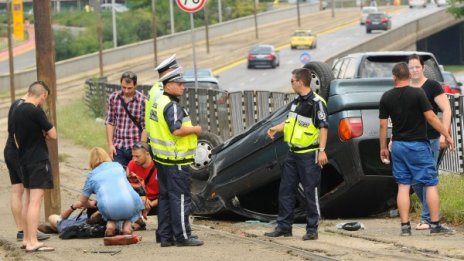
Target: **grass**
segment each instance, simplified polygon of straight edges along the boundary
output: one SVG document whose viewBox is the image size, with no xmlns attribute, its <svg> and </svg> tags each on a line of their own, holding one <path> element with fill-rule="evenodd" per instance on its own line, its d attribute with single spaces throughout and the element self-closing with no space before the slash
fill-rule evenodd
<svg viewBox="0 0 464 261">
<path fill-rule="evenodd" d="M 58 131 L 60 135 L 73 141 L 74 143 L 85 146 L 87 148 L 91 148 L 96 146 L 104 148 L 107 148 L 106 139 L 106 134 L 105 125 L 102 123 L 97 123 L 90 110 L 86 106 L 82 98 L 61 108 L 57 111 Z"/>
<path fill-rule="evenodd" d="M 462 65 L 447 65 L 445 66 L 444 67 L 445 71 L 448 71 L 453 73 L 458 72 L 464 71 L 464 66 Z"/>
<path fill-rule="evenodd" d="M 440 195 L 440 212 L 443 222 L 455 225 L 464 225 L 464 197 L 461 196 L 464 194 L 464 176 L 456 174 L 445 174 L 439 176 L 439 183 L 438 187 Z M 411 205 L 412 215 L 414 219 L 419 220 L 420 218 L 421 205 L 416 195 L 415 194 L 411 196 Z"/>
<path fill-rule="evenodd" d="M 104 123 L 97 123 L 92 115 L 92 112 L 87 108 L 82 99 L 80 99 L 59 109 L 57 114 L 58 120 L 58 130 L 60 134 L 76 143 L 89 148 L 96 146 L 106 148 L 106 135 Z M 445 174 L 439 176 L 440 182 L 439 186 L 441 206 L 440 205 L 441 215 L 447 223 L 455 225 L 464 225 L 464 175 Z M 411 203 L 412 215 L 414 219 L 419 219 L 421 206 L 417 196 L 411 195 Z M 65 160 L 68 155 L 61 155 L 61 160 Z"/>
</svg>

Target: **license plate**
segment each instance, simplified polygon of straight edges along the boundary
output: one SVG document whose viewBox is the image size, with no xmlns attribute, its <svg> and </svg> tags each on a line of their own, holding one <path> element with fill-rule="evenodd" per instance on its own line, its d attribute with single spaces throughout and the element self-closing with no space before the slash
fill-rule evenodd
<svg viewBox="0 0 464 261">
<path fill-rule="evenodd" d="M 380 23 L 378 22 L 373 22 L 372 24 L 376 25 Z"/>
</svg>

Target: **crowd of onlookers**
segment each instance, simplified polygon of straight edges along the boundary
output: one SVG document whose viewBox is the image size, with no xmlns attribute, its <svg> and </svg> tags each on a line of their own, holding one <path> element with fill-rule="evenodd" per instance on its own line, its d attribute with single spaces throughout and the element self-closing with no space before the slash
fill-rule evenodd
<svg viewBox="0 0 464 261">
<path fill-rule="evenodd" d="M 200 126 L 192 124 L 187 111 L 180 105 L 178 97 L 182 95 L 185 89 L 181 69 L 173 55 L 161 63 L 156 69 L 159 74 L 159 81 L 154 84 L 147 97 L 137 90 L 137 74 L 128 71 L 122 74 L 120 80 L 121 88 L 110 95 L 107 102 L 106 127 L 108 150 L 96 147 L 89 151 L 89 171 L 78 200 L 58 215 L 54 214 L 49 217 L 49 224 L 39 225 L 39 215 L 45 189 L 53 189 L 53 180 L 46 139 L 57 139 L 57 131 L 41 108 L 50 93 L 48 86 L 40 80 L 31 84 L 26 95 L 12 104 L 8 116 L 8 138 L 4 153 L 11 180 L 11 208 L 18 231 L 17 238 L 27 252 L 50 251 L 55 249 L 38 242 L 51 237 L 45 233 L 54 232 L 62 234 L 82 231 L 74 229 L 82 224 L 97 224 L 104 228 L 101 234 L 106 239 L 119 235 L 132 235 L 134 230 L 146 229 L 145 221 L 149 215 L 158 215 L 158 222 L 155 237 L 161 247 L 176 246 L 199 246 L 204 243 L 192 234 L 189 219 L 191 208 L 190 175 L 188 165 L 193 162 L 198 136 L 202 130 Z M 423 204 L 422 220 L 415 229 L 430 229 L 431 233 L 450 234 L 455 232 L 439 222 L 438 196 L 437 187 L 438 182 L 436 165 L 439 149 L 452 145 L 453 141 L 449 134 L 451 111 L 447 100 L 439 83 L 428 79 L 423 74 L 424 64 L 420 56 L 414 55 L 408 59 L 408 63 L 398 63 L 392 70 L 395 88 L 385 93 L 380 102 L 380 156 L 383 162 L 389 163 L 391 151 L 393 166 L 393 174 L 398 184 L 398 205 L 401 221 L 401 236 L 411 235 L 411 226 L 409 222 L 409 193 L 411 185 Z M 307 208 L 307 232 L 302 240 L 317 240 L 320 214 L 318 207 L 317 188 L 320 182 L 321 167 L 329 161 L 325 152 L 328 124 L 326 103 L 324 99 L 311 90 L 311 69 L 302 68 L 292 71 L 292 87 L 299 96 L 293 102 L 286 121 L 270 128 L 267 134 L 272 140 L 277 132 L 283 132 L 290 149 L 284 165 L 279 192 L 279 214 L 276 228 L 264 235 L 269 237 L 292 236 L 293 213 L 296 184 L 303 183 Z M 393 123 L 391 143 L 387 148 L 386 130 L 388 117 Z M 70 215 L 77 209 L 87 209 L 87 214 Z M 442 123 L 435 115 L 439 108 L 443 113 Z M 96 200 L 89 199 L 95 193 Z M 100 236 L 99 231 L 90 234 Z"/>
</svg>

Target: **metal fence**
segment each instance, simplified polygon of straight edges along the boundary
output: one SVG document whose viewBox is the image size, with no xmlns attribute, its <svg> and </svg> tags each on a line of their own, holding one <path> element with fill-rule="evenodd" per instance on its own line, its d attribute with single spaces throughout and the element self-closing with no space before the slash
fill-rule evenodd
<svg viewBox="0 0 464 261">
<path fill-rule="evenodd" d="M 180 102 L 189 112 L 193 124 L 200 124 L 204 130 L 217 135 L 226 140 L 242 132 L 249 127 L 254 124 L 290 101 L 294 99 L 295 94 L 261 91 L 228 92 L 216 90 L 187 88 L 184 94 L 180 99 Z M 95 82 L 87 79 L 86 84 L 85 100 L 87 105 L 95 111 L 105 112 L 106 100 L 113 91 L 120 89 L 120 85 L 101 82 Z M 146 95 L 152 86 L 148 85 L 141 85 L 136 88 Z"/>
<path fill-rule="evenodd" d="M 453 151 L 446 149 L 443 159 L 440 165 L 440 170 L 463 174 L 464 170 L 464 162 L 463 158 L 464 152 L 464 142 L 463 137 L 464 123 L 463 119 L 464 109 L 464 96 L 448 95 L 450 102 L 452 113 L 452 121 L 451 128 L 452 136 L 455 142 L 455 150 Z"/>
<path fill-rule="evenodd" d="M 193 124 L 200 124 L 204 130 L 217 135 L 226 140 L 242 132 L 249 127 L 292 100 L 296 96 L 293 94 L 276 92 L 260 91 L 227 92 L 214 90 L 187 88 L 185 93 L 180 100 L 182 105 L 188 109 Z M 464 122 L 463 118 L 464 112 L 464 96 L 456 96 L 448 95 L 452 110 L 452 135 L 455 142 L 456 149 L 452 151 L 448 149 L 445 151 L 443 159 L 440 166 L 440 170 L 457 173 L 463 173 L 464 167 L 464 142 L 463 138 Z M 98 110 L 105 112 L 105 107 L 106 101 L 110 94 L 116 90 L 120 90 L 120 85 L 101 82 L 95 82 L 87 79 L 85 99 L 88 106 L 102 106 Z M 137 89 L 147 95 L 151 86 L 147 85 L 140 85 Z"/>
</svg>

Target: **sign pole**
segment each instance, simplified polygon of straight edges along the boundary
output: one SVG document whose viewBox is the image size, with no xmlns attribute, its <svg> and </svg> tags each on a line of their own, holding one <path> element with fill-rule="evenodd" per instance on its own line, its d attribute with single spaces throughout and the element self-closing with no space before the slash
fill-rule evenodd
<svg viewBox="0 0 464 261">
<path fill-rule="evenodd" d="M 194 24 L 193 13 L 190 13 L 191 32 L 192 45 L 193 61 L 195 85 L 195 88 L 198 88 L 197 71 L 196 58 L 195 43 L 194 28 Z"/>
<path fill-rule="evenodd" d="M 199 88 L 198 87 L 197 66 L 196 61 L 195 42 L 194 27 L 194 20 L 193 13 L 194 13 L 200 10 L 205 6 L 206 2 L 206 0 L 176 0 L 176 2 L 179 8 L 184 11 L 190 13 L 191 33 L 192 48 L 193 56 L 194 80 L 195 78 L 195 88 Z"/>
</svg>

